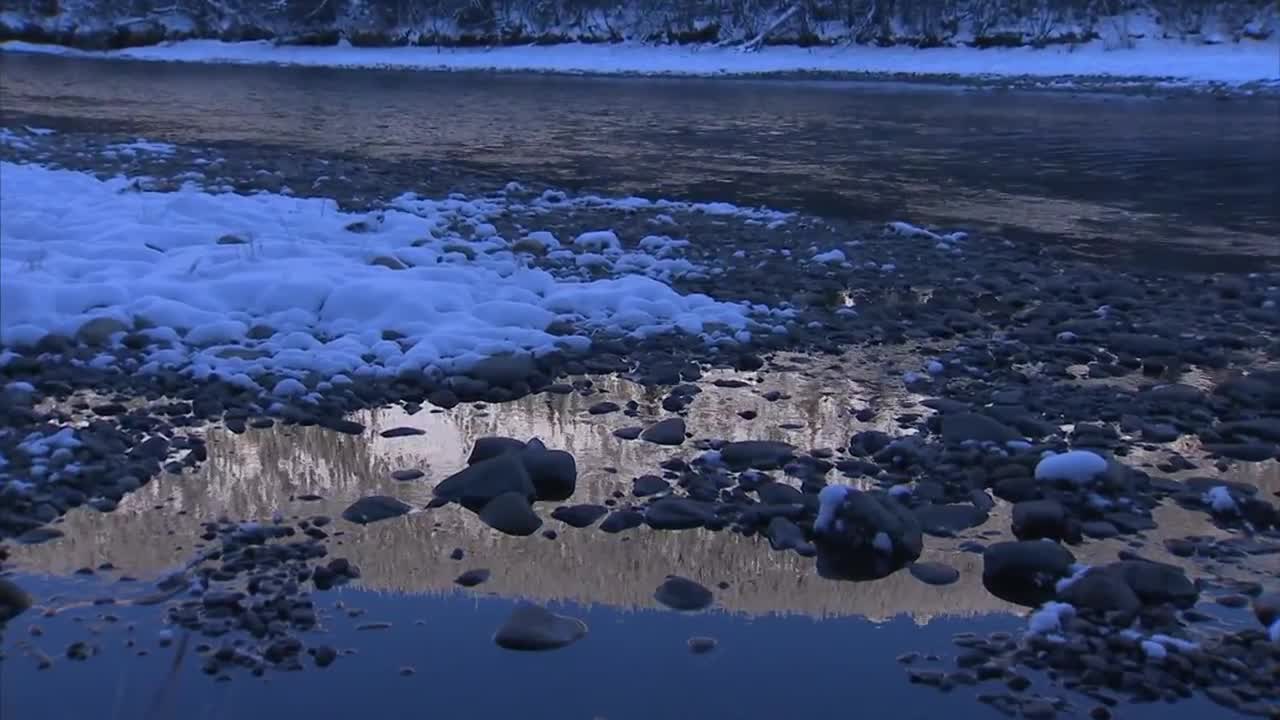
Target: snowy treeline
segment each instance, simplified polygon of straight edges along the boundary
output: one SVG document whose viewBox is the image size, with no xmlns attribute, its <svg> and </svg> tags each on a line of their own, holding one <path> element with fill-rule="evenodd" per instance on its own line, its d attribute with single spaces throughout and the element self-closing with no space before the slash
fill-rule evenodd
<svg viewBox="0 0 1280 720">
<path fill-rule="evenodd" d="M 637 41 L 655 43 L 707 43 L 756 47 L 763 44 L 832 45 L 852 43 L 999 46 L 1077 43 L 1097 39 L 1120 46 L 1154 35 L 1220 43 L 1271 36 L 1280 24 L 1280 3 L 1276 0 L 0 0 L 0 37 L 98 47 L 137 45 L 178 38 L 271 39 L 292 43 L 331 44 L 345 40 L 356 45 L 486 45 L 532 43 Z"/>
</svg>

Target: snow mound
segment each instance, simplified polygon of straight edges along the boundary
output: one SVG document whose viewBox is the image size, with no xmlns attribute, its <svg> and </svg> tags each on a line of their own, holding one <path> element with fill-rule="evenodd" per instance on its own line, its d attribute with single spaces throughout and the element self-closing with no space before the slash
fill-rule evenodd
<svg viewBox="0 0 1280 720">
<path fill-rule="evenodd" d="M 1108 465 L 1105 459 L 1093 452 L 1082 450 L 1075 450 L 1047 456 L 1038 463 L 1035 469 L 1035 479 L 1044 482 L 1066 481 L 1078 485 L 1085 485 L 1090 483 L 1099 475 L 1107 471 Z"/>
<path fill-rule="evenodd" d="M 1238 506 L 1227 487 L 1223 486 L 1216 486 L 1205 492 L 1202 499 L 1204 504 L 1208 505 L 1213 513 L 1217 515 L 1233 515 L 1238 513 Z"/>
<path fill-rule="evenodd" d="M 1051 601 L 1043 605 L 1030 616 L 1028 624 L 1028 631 L 1033 634 L 1046 635 L 1059 633 L 1063 628 L 1064 623 L 1075 616 L 1075 607 L 1071 604 Z"/>
<path fill-rule="evenodd" d="M 639 339 L 672 332 L 692 334 L 718 345 L 750 342 L 754 315 L 772 313 L 767 308 L 720 302 L 704 295 L 682 295 L 651 275 L 671 271 L 643 253 L 624 253 L 609 259 L 641 273 L 590 280 L 563 278 L 531 266 L 496 236 L 470 242 L 449 228 L 460 218 L 482 219 L 503 210 L 491 200 L 401 198 L 394 208 L 369 216 L 340 212 L 331 200 L 270 195 L 212 194 L 189 188 L 173 193 L 137 192 L 124 177 L 105 181 L 84 173 L 3 162 L 0 177 L 0 346 L 30 347 L 52 333 L 69 339 L 93 334 L 106 351 L 97 363 L 110 368 L 126 333 L 136 330 L 148 339 L 142 364 L 118 369 L 145 374 L 172 368 L 201 379 L 217 376 L 252 388 L 256 377 L 352 376 L 393 376 L 408 373 L 453 374 L 495 355 L 585 351 L 590 339 L 546 332 L 553 323 Z M 298 387 L 287 383 L 271 388 L 279 395 L 296 395 Z M 554 237 L 537 236 L 535 242 L 553 247 Z"/>
</svg>

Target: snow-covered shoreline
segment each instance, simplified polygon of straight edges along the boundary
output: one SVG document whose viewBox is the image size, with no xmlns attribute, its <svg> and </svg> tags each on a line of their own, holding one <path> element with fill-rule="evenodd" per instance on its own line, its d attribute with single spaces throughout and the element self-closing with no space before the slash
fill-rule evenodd
<svg viewBox="0 0 1280 720">
<path fill-rule="evenodd" d="M 1280 87 L 1280 40 L 1208 45 L 1149 38 L 1128 49 L 1109 49 L 1100 42 L 1040 49 L 1025 48 L 980 49 L 967 47 L 916 48 L 855 46 L 810 48 L 775 46 L 749 52 L 727 47 L 650 45 L 633 43 L 506 46 L 490 48 L 287 46 L 264 41 L 246 42 L 191 40 L 112 51 L 85 51 L 54 45 L 39 45 L 16 41 L 0 43 L 3 52 L 38 53 L 83 58 L 139 61 L 438 71 L 485 71 L 681 77 L 738 77 L 780 75 L 886 76 L 900 78 L 948 78 L 977 81 L 1028 79 L 1070 86 L 1074 80 L 1122 84 L 1142 83 L 1161 86 Z"/>
</svg>

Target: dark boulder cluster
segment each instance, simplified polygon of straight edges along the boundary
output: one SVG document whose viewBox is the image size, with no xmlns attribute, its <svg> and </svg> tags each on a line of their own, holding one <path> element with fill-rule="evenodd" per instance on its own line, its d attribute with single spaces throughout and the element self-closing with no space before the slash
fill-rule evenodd
<svg viewBox="0 0 1280 720">
<path fill-rule="evenodd" d="M 575 458 L 569 452 L 549 449 L 537 438 L 524 442 L 508 438 L 488 437 L 477 441 L 468 460 L 468 466 L 443 481 L 432 490 L 438 502 L 455 502 L 478 515 L 481 520 L 498 531 L 511 535 L 526 536 L 534 534 L 544 522 L 533 510 L 532 504 L 537 501 L 556 501 L 569 499 L 576 489 L 577 469 Z M 594 519 L 587 521 L 593 510 L 568 511 L 571 520 L 589 525 Z"/>
</svg>

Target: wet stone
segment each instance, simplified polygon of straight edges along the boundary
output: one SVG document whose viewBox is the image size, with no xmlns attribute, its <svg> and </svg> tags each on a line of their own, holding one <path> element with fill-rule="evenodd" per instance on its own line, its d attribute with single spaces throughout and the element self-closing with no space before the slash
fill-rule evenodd
<svg viewBox="0 0 1280 720">
<path fill-rule="evenodd" d="M 683 577 L 673 575 L 668 577 L 656 590 L 654 596 L 657 601 L 663 605 L 672 609 L 683 611 L 696 611 L 704 609 L 710 606 L 714 599 L 713 593 L 701 584 Z"/>
</svg>

